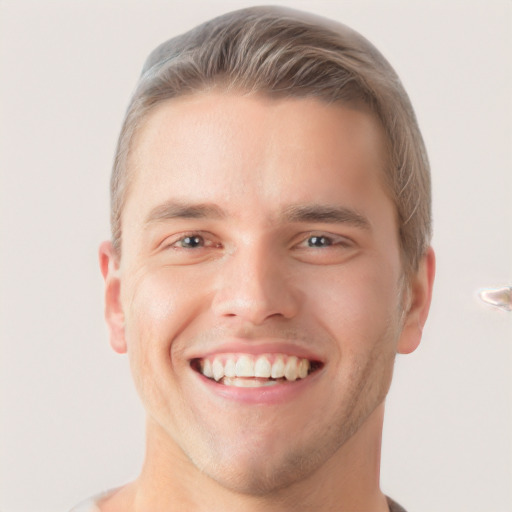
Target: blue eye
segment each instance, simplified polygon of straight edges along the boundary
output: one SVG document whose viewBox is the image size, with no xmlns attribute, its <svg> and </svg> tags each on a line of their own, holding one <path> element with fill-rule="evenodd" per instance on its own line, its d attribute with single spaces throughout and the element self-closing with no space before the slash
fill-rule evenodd
<svg viewBox="0 0 512 512">
<path fill-rule="evenodd" d="M 197 235 L 195 236 L 187 236 L 179 240 L 178 243 L 180 247 L 188 249 L 192 249 L 204 246 L 204 241 L 202 237 Z"/>
<path fill-rule="evenodd" d="M 307 239 L 307 243 L 309 247 L 316 248 L 321 248 L 330 246 L 333 243 L 331 239 L 327 237 L 323 236 L 312 236 Z"/>
</svg>

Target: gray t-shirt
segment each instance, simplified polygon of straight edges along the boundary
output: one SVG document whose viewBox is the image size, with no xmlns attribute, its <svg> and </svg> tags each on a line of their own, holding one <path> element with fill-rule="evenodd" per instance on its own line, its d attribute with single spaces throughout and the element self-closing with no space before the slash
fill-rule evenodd
<svg viewBox="0 0 512 512">
<path fill-rule="evenodd" d="M 388 506 L 389 506 L 390 512 L 406 512 L 406 510 L 400 505 L 387 496 Z"/>
</svg>

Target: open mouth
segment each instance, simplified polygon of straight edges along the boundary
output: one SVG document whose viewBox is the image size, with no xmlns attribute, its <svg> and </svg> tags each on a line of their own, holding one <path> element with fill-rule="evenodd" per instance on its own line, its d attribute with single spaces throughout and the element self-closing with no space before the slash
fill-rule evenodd
<svg viewBox="0 0 512 512">
<path fill-rule="evenodd" d="M 273 386 L 304 379 L 322 367 L 323 363 L 285 354 L 264 354 L 256 356 L 249 354 L 223 354 L 210 357 L 193 359 L 190 364 L 194 370 L 211 380 L 223 385 L 241 387 L 256 387 Z"/>
</svg>

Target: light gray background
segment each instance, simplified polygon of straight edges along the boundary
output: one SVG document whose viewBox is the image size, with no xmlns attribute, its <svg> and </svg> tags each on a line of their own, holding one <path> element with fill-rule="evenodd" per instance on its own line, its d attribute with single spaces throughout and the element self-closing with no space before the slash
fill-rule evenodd
<svg viewBox="0 0 512 512">
<path fill-rule="evenodd" d="M 102 283 L 97 266 L 97 243 L 109 236 L 107 191 L 110 166 L 122 115 L 146 54 L 161 41 L 225 11 L 265 1 L 39 1 L 0 1 L 1 144 L 0 153 L 1 342 L 0 505 L 1 512 L 63 512 L 85 496 L 120 484 L 136 475 L 143 455 L 143 412 L 131 384 L 126 357 L 115 355 L 109 347 L 102 317 Z M 512 1 L 457 1 L 275 1 L 342 20 L 371 39 L 396 67 L 412 99 L 428 146 L 433 170 L 435 229 L 438 271 L 434 302 L 422 345 L 414 354 L 398 358 L 385 424 L 382 472 L 383 489 L 413 512 L 503 512 L 512 510 L 512 315 L 483 306 L 474 295 L 479 287 L 512 284 Z"/>
</svg>

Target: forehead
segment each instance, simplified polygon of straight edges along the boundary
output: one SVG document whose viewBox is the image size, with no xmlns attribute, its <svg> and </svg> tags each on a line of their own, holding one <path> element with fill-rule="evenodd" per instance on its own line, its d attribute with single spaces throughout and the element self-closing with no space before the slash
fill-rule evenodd
<svg viewBox="0 0 512 512">
<path fill-rule="evenodd" d="M 365 109 L 341 104 L 331 104 L 311 98 L 294 98 L 278 99 L 257 95 L 246 95 L 221 92 L 206 92 L 169 100 L 159 105 L 146 117 L 133 143 L 129 163 L 132 176 L 129 195 L 157 194 L 164 181 L 168 190 L 161 190 L 162 195 L 171 193 L 176 196 L 192 193 L 198 197 L 211 195 L 214 191 L 226 193 L 226 184 L 231 184 L 231 192 L 246 192 L 257 187 L 268 195 L 274 191 L 277 200 L 284 184 L 288 183 L 288 193 L 305 185 L 319 191 L 332 191 L 341 175 L 355 188 L 367 187 L 372 181 L 383 185 L 387 158 L 385 134 L 376 118 Z"/>
</svg>

